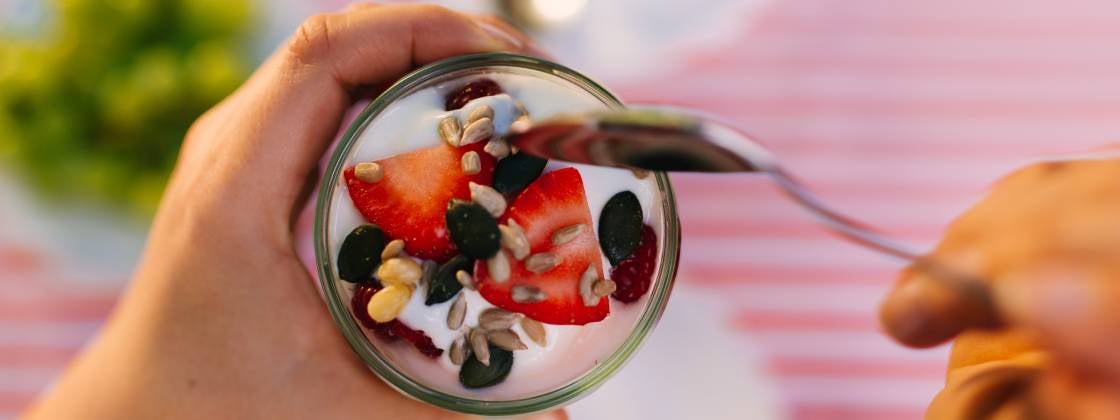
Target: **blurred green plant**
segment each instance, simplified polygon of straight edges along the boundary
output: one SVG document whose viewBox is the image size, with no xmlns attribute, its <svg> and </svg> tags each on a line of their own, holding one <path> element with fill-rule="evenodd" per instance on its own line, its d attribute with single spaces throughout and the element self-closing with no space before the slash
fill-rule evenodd
<svg viewBox="0 0 1120 420">
<path fill-rule="evenodd" d="M 183 137 L 194 119 L 237 87 L 253 66 L 247 49 L 254 22 L 251 0 L 48 0 L 48 18 L 39 34 L 31 37 L 0 34 L 0 160 L 42 191 L 52 196 L 92 198 L 146 217 L 155 209 Z"/>
</svg>

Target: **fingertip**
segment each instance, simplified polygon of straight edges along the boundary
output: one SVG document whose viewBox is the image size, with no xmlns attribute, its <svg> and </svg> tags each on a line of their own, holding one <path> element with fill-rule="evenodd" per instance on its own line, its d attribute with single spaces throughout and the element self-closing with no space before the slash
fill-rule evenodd
<svg viewBox="0 0 1120 420">
<path fill-rule="evenodd" d="M 968 299 L 925 274 L 908 270 L 880 306 L 879 315 L 881 325 L 890 336 L 903 345 L 919 348 L 931 347 L 942 343 L 954 337 L 964 329 L 978 324 L 977 315 L 978 309 Z"/>
</svg>

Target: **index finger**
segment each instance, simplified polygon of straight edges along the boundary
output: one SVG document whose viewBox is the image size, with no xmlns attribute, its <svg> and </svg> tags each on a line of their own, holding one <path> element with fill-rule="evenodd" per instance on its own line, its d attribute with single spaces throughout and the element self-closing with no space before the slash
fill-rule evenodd
<svg viewBox="0 0 1120 420">
<path fill-rule="evenodd" d="M 315 167 L 336 133 L 344 113 L 351 103 L 351 94 L 363 86 L 387 83 L 399 77 L 416 66 L 456 55 L 479 52 L 521 49 L 515 38 L 499 36 L 470 17 L 441 7 L 424 5 L 386 6 L 353 8 L 348 12 L 315 16 L 305 21 L 285 46 L 272 55 L 245 85 L 222 105 L 223 120 L 236 122 L 224 125 L 228 132 L 221 133 L 223 143 L 234 150 L 224 150 L 223 155 L 234 156 L 238 172 L 279 174 L 270 183 L 253 186 L 253 194 L 272 202 L 295 203 L 306 178 Z"/>
</svg>

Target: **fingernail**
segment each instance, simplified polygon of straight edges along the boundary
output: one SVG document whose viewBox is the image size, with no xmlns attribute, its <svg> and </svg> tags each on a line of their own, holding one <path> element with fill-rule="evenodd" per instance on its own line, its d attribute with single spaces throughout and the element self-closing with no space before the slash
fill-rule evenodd
<svg viewBox="0 0 1120 420">
<path fill-rule="evenodd" d="M 1016 321 L 1043 326 L 1059 327 L 1087 319 L 1093 303 L 1089 276 L 1081 270 L 1059 267 L 1037 271 L 1025 276 L 1005 279 L 995 282 L 993 289 L 999 311 L 1004 315 Z"/>
<path fill-rule="evenodd" d="M 516 49 L 521 49 L 523 46 L 522 42 L 515 36 L 502 28 L 485 21 L 476 19 L 475 22 L 479 27 L 494 37 L 502 40 Z"/>
</svg>

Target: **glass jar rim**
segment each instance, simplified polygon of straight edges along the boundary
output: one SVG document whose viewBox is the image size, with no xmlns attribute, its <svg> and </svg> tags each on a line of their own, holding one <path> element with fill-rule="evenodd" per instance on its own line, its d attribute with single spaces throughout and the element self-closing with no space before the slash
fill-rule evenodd
<svg viewBox="0 0 1120 420">
<path fill-rule="evenodd" d="M 392 85 L 363 109 L 347 129 L 332 154 L 320 184 L 316 207 L 314 230 L 315 257 L 321 292 L 334 321 L 351 347 L 369 368 L 385 382 L 405 395 L 445 409 L 470 414 L 493 416 L 520 415 L 554 408 L 570 403 L 594 390 L 620 369 L 634 354 L 656 325 L 667 304 L 676 274 L 680 244 L 680 229 L 673 190 L 666 173 L 654 173 L 662 197 L 663 229 L 659 269 L 644 309 L 627 339 L 614 350 L 610 356 L 574 380 L 554 390 L 526 398 L 498 401 L 475 399 L 443 392 L 425 385 L 399 370 L 379 354 L 350 313 L 349 306 L 340 293 L 329 246 L 329 219 L 334 192 L 347 157 L 358 136 L 372 120 L 394 102 L 412 92 L 413 88 L 450 73 L 492 67 L 513 67 L 537 71 L 553 75 L 579 86 L 608 106 L 616 108 L 625 106 L 616 96 L 600 85 L 572 69 L 543 59 L 510 53 L 481 53 L 454 57 L 426 65 L 411 72 Z"/>
</svg>

